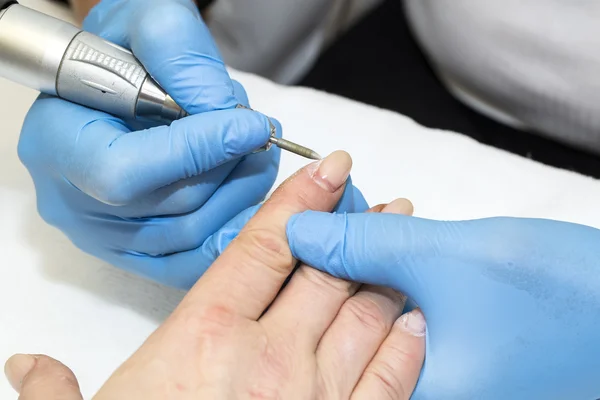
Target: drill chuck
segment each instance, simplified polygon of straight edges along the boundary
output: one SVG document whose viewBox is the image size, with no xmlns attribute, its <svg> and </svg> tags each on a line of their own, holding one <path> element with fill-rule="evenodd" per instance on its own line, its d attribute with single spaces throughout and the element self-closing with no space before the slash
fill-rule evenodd
<svg viewBox="0 0 600 400">
<path fill-rule="evenodd" d="M 126 119 L 150 120 L 166 123 L 185 117 L 187 113 L 157 84 L 131 52 L 123 48 L 65 22 L 21 5 L 15 0 L 0 0 L 0 76 L 29 88 Z M 308 158 L 321 159 L 317 153 L 300 145 L 276 137 L 276 130 L 271 123 L 271 136 L 268 143 L 258 151 L 268 150 L 272 144 Z"/>
<path fill-rule="evenodd" d="M 187 115 L 148 74 L 131 52 L 63 21 L 20 5 L 14 1 L 0 1 L 0 7 L 5 6 L 0 13 L 0 76 L 38 91 L 125 118 L 153 120 L 169 122 Z"/>
</svg>

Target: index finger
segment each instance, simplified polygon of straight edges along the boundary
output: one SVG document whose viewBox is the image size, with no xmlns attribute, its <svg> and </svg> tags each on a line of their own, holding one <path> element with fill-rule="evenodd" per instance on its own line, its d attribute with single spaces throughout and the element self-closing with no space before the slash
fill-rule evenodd
<svg viewBox="0 0 600 400">
<path fill-rule="evenodd" d="M 331 210 L 342 195 L 352 164 L 350 156 L 344 152 L 335 152 L 321 162 L 314 163 L 302 169 L 282 184 L 241 231 L 189 293 L 180 305 L 182 309 L 190 308 L 196 312 L 200 310 L 213 309 L 226 310 L 228 313 L 250 319 L 258 319 L 265 309 L 274 299 L 288 276 L 292 271 L 295 263 L 288 245 L 285 230 L 287 221 L 293 214 L 309 209 L 325 211 Z"/>
<path fill-rule="evenodd" d="M 267 143 L 270 132 L 269 120 L 261 114 L 248 110 L 225 110 L 191 116 L 175 122 L 169 126 L 159 126 L 140 131 L 131 132 L 124 122 L 107 114 L 89 109 L 57 98 L 45 98 L 35 102 L 26 119 L 23 131 L 32 136 L 23 142 L 29 144 L 30 149 L 20 146 L 20 154 L 26 163 L 40 162 L 39 157 L 40 152 L 49 157 L 44 162 L 66 178 L 70 183 L 88 195 L 106 204 L 117 205 L 129 204 L 156 190 L 183 179 L 203 175 L 207 185 L 219 185 L 228 175 L 235 165 L 224 165 Z M 69 115 L 67 122 L 58 123 L 56 115 Z"/>
</svg>

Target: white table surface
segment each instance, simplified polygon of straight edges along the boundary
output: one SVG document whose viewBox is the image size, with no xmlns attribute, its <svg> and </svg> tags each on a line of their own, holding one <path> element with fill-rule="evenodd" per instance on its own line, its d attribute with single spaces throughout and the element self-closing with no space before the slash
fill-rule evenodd
<svg viewBox="0 0 600 400">
<path fill-rule="evenodd" d="M 280 87 L 257 77 L 233 73 L 246 87 L 255 108 L 278 118 L 284 125 L 286 137 L 314 148 L 322 154 L 341 148 L 351 152 L 355 162 L 353 178 L 371 204 L 406 196 L 414 201 L 417 215 L 430 218 L 457 219 L 502 215 L 556 218 L 600 227 L 600 182 L 573 173 L 544 166 L 525 159 L 483 146 L 457 134 L 426 129 L 397 114 L 307 89 Z M 43 223 L 36 212 L 34 188 L 27 172 L 18 159 L 16 150 L 21 123 L 37 93 L 0 79 L 0 247 L 2 259 L 0 276 L 0 361 L 16 352 L 45 353 L 61 360 L 74 369 L 79 378 L 85 397 L 90 397 L 108 376 L 168 314 L 182 297 L 181 293 L 121 272 L 80 252 L 59 232 Z M 287 153 L 283 158 L 278 183 L 306 162 Z M 65 10 L 40 0 L 22 0 L 24 4 L 41 8 L 64 18 L 70 18 Z M 16 398 L 9 385 L 0 378 L 0 399 Z"/>
</svg>

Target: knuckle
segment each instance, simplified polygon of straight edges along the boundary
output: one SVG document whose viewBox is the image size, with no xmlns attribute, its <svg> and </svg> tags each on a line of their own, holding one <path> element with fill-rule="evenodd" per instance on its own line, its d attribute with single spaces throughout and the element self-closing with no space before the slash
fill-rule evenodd
<svg viewBox="0 0 600 400">
<path fill-rule="evenodd" d="M 237 240 L 237 245 L 241 248 L 248 260 L 259 263 L 264 267 L 270 268 L 278 274 L 287 275 L 291 272 L 292 256 L 286 240 L 283 236 L 272 230 L 264 228 L 255 228 L 247 230 L 238 236 Z"/>
<path fill-rule="evenodd" d="M 78 387 L 78 383 L 76 378 L 70 369 L 59 361 L 44 355 L 36 355 L 36 364 L 34 368 L 34 372 L 32 375 L 33 380 L 26 382 L 32 386 L 36 386 L 38 384 L 42 384 L 50 379 L 72 387 Z"/>
<path fill-rule="evenodd" d="M 381 361 L 373 364 L 365 373 L 365 375 L 370 376 L 377 382 L 378 382 L 383 392 L 387 398 L 396 400 L 401 399 L 408 399 L 407 391 L 398 375 L 392 366 L 388 363 Z"/>
<path fill-rule="evenodd" d="M 297 201 L 300 206 L 304 209 L 309 209 L 307 210 L 316 209 L 320 209 L 319 204 L 322 200 L 321 196 L 315 196 L 314 193 L 310 193 L 306 190 L 298 190 L 297 195 Z"/>
<path fill-rule="evenodd" d="M 233 333 L 238 322 L 238 318 L 236 314 L 232 309 L 222 306 L 211 305 L 200 309 L 194 308 L 187 306 L 177 311 L 174 317 L 176 322 L 170 326 L 176 327 L 178 337 L 183 338 L 187 337 L 191 341 L 199 343 L 206 346 L 213 346 L 215 342 L 218 342 L 227 338 Z"/>
<path fill-rule="evenodd" d="M 422 353 L 422 348 L 418 346 L 407 346 L 406 343 L 395 343 L 391 342 L 386 348 L 387 356 L 387 364 L 401 366 L 401 365 L 416 366 L 421 365 L 423 356 Z"/>
<path fill-rule="evenodd" d="M 367 329 L 378 335 L 384 335 L 388 333 L 390 329 L 390 324 L 387 319 L 383 310 L 377 303 L 372 300 L 365 297 L 357 297 L 355 296 L 346 301 L 344 308 L 351 316 L 362 324 Z"/>
<path fill-rule="evenodd" d="M 79 385 L 77 380 L 73 373 L 69 372 L 65 372 L 64 374 L 60 375 L 58 380 L 61 382 L 61 385 L 69 387 L 78 389 Z"/>
<path fill-rule="evenodd" d="M 298 184 L 297 179 L 301 178 L 300 174 L 301 170 L 297 172 L 280 185 L 280 187 L 273 193 L 269 199 L 270 204 L 277 207 L 284 207 L 288 209 L 303 210 L 319 210 L 323 208 L 324 199 L 322 195 L 318 195 L 313 189 L 311 192 L 310 188 L 303 187 Z"/>
</svg>

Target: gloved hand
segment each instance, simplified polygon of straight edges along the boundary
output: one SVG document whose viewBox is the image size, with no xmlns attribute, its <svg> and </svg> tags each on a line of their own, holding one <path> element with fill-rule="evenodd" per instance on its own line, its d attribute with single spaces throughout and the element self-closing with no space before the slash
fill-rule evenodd
<svg viewBox="0 0 600 400">
<path fill-rule="evenodd" d="M 442 222 L 394 215 L 376 214 L 335 215 L 312 212 L 294 216 L 288 223 L 287 233 L 293 255 L 302 261 L 339 277 L 377 285 L 390 286 L 414 299 L 424 312 L 428 327 L 426 360 L 419 384 L 412 398 L 418 400 L 442 399 L 515 400 L 580 400 L 600 398 L 600 231 L 586 226 L 548 220 L 499 218 L 459 222 Z"/>
<path fill-rule="evenodd" d="M 249 106 L 246 94 L 240 84 L 231 81 L 215 45 L 192 0 L 104 0 L 91 11 L 84 24 L 85 29 L 132 50 L 150 73 L 178 104 L 192 115 L 169 126 L 150 126 L 118 118 L 55 98 L 42 96 L 34 103 L 25 121 L 19 144 L 19 155 L 34 180 L 40 214 L 46 221 L 60 229 L 81 249 L 117 266 L 166 284 L 188 289 L 213 260 L 198 258 L 196 252 L 210 235 L 243 210 L 260 202 L 271 187 L 277 173 L 280 154 L 276 148 L 264 153 L 246 155 L 268 142 L 269 124 L 266 117 L 254 111 L 233 109 L 239 103 Z"/>
</svg>

